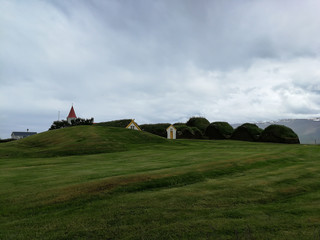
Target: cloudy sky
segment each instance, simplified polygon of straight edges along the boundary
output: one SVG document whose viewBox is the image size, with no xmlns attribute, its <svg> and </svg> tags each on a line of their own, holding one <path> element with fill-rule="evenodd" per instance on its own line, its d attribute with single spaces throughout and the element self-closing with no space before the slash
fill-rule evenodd
<svg viewBox="0 0 320 240">
<path fill-rule="evenodd" d="M 226 121 L 233 123 L 292 118 L 320 117 L 320 0 L 127 0 L 0 0 L 0 138 L 9 138 L 12 131 L 46 131 L 54 120 L 65 118 L 73 103 L 77 116 L 85 118 L 94 117 L 96 122 L 127 118 L 135 118 L 138 123 L 177 122 L 185 121 L 192 116 L 204 116 L 210 121 Z"/>
</svg>

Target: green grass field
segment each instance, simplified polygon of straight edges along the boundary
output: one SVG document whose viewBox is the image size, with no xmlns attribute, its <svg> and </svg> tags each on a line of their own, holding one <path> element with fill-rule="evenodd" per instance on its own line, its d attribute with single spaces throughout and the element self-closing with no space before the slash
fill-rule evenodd
<svg viewBox="0 0 320 240">
<path fill-rule="evenodd" d="M 90 126 L 82 126 L 46 132 L 18 141 L 0 144 L 0 239 L 320 239 L 320 147 L 312 145 L 293 145 L 234 141 L 180 140 L 171 141 L 146 133 L 125 129 Z"/>
</svg>

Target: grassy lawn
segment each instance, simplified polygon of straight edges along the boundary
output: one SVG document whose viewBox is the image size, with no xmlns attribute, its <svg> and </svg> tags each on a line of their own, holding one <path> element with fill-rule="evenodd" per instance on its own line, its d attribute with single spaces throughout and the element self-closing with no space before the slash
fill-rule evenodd
<svg viewBox="0 0 320 240">
<path fill-rule="evenodd" d="M 90 137 L 84 137 L 79 133 L 76 138 L 72 134 L 77 128 L 51 132 L 32 138 L 0 145 L 0 239 L 320 239 L 320 146 L 255 143 L 235 141 L 178 140 L 170 141 L 133 130 L 96 127 L 79 128 Z M 95 146 L 96 154 L 87 145 Z"/>
</svg>

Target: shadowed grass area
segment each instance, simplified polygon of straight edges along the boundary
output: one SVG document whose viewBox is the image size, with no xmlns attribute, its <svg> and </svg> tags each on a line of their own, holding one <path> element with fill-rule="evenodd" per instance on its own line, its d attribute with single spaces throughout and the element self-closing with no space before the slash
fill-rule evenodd
<svg viewBox="0 0 320 240">
<path fill-rule="evenodd" d="M 32 158 L 12 157 L 0 159 L 0 239 L 320 239 L 320 184 L 318 180 L 320 176 L 320 150 L 318 146 L 294 145 L 230 141 L 178 140 L 173 142 L 165 141 L 159 141 L 137 144 L 127 141 L 127 151 L 59 157 Z M 119 131 L 120 135 L 127 132 Z M 38 148 L 33 148 L 35 154 Z"/>
</svg>

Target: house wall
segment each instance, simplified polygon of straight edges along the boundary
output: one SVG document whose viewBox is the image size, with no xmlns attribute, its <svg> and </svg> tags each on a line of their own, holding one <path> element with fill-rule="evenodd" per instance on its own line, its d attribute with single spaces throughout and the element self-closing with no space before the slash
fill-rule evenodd
<svg viewBox="0 0 320 240">
<path fill-rule="evenodd" d="M 77 119 L 75 118 L 67 118 L 68 123 L 71 124 L 71 121 Z"/>
<path fill-rule="evenodd" d="M 18 140 L 19 139 L 23 138 L 24 137 L 18 136 L 14 135 L 16 134 L 11 134 L 11 138 L 14 139 Z"/>
<path fill-rule="evenodd" d="M 127 129 L 128 127 L 128 129 L 139 130 L 135 125 L 134 123 L 130 123 L 132 124 L 128 125 Z"/>
</svg>

